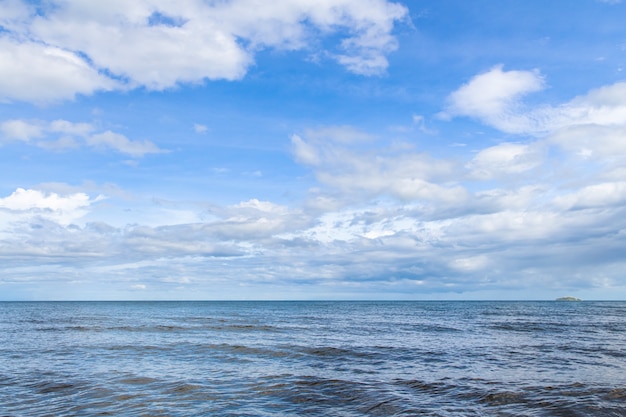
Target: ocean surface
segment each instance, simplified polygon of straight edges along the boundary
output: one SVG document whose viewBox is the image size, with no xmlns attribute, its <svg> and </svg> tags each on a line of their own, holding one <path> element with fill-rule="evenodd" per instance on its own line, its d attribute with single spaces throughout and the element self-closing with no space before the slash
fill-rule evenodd
<svg viewBox="0 0 626 417">
<path fill-rule="evenodd" d="M 626 302 L 550 302 L 8 302 L 0 303 L 0 416 L 471 416 L 626 416 Z"/>
</svg>

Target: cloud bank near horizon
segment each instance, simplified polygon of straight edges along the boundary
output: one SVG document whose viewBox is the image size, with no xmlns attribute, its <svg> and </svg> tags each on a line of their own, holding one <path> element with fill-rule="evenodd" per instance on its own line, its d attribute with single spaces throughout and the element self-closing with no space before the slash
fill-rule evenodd
<svg viewBox="0 0 626 417">
<path fill-rule="evenodd" d="M 0 104 L 6 111 L 0 122 L 0 144 L 8 174 L 0 182 L 0 290 L 7 299 L 52 299 L 415 298 L 550 298 L 571 293 L 598 298 L 624 297 L 626 218 L 626 81 L 616 75 L 607 83 L 590 80 L 576 84 L 576 91 L 554 92 L 555 68 L 551 66 L 510 64 L 506 58 L 447 76 L 441 85 L 419 84 L 420 94 L 402 74 L 414 72 L 416 48 L 404 51 L 396 29 L 402 22 L 419 27 L 402 38 L 426 43 L 427 20 L 437 15 L 436 3 L 418 12 L 398 3 L 381 0 L 316 2 L 283 0 L 270 4 L 249 0 L 217 2 L 148 0 L 140 2 L 4 2 L 0 4 Z M 271 65 L 274 54 L 258 69 L 254 59 L 264 51 L 307 58 L 307 74 Z M 595 2 L 594 7 L 621 8 L 617 2 Z M 350 95 L 357 97 L 348 107 L 334 102 Z M 219 80 L 232 81 L 220 96 Z M 392 53 L 398 53 L 397 68 L 390 67 Z M 322 66 L 323 80 L 314 77 Z"/>
<path fill-rule="evenodd" d="M 82 275 L 106 277 L 148 287 L 168 287 L 182 279 L 186 285 L 208 285 L 214 280 L 251 284 L 286 285 L 291 282 L 314 283 L 343 294 L 349 290 L 359 294 L 359 287 L 389 289 L 396 296 L 418 290 L 424 294 L 508 289 L 515 291 L 539 285 L 558 291 L 566 289 L 558 277 L 569 273 L 568 288 L 586 289 L 620 284 L 624 263 L 626 183 L 622 177 L 625 156 L 626 102 L 622 83 L 602 87 L 557 106 L 527 106 L 518 98 L 521 91 L 534 90 L 542 78 L 537 71 L 505 71 L 499 66 L 473 78 L 449 94 L 450 115 L 475 117 L 505 132 L 520 131 L 524 140 L 486 147 L 464 162 L 435 158 L 406 144 L 392 143 L 349 126 L 327 127 L 292 135 L 293 158 L 311 170 L 319 182 L 304 202 L 292 207 L 253 199 L 230 206 L 208 209 L 191 205 L 176 209 L 154 205 L 145 208 L 161 219 L 155 225 L 99 222 L 97 206 L 111 203 L 101 195 L 67 194 L 20 189 L 0 200 L 0 212 L 5 231 L 1 244 L 6 281 L 31 280 L 32 271 L 62 264 L 66 280 Z M 563 160 L 592 160 L 606 169 L 574 183 L 567 181 L 568 169 Z M 15 136 L 37 136 L 39 130 L 10 125 Z M 508 87 L 494 91 L 478 87 L 491 77 Z M 604 132 L 601 140 L 590 140 L 580 132 Z M 82 133 L 90 132 L 89 126 L 64 125 Z M 37 259 L 36 265 L 24 259 Z"/>
</svg>

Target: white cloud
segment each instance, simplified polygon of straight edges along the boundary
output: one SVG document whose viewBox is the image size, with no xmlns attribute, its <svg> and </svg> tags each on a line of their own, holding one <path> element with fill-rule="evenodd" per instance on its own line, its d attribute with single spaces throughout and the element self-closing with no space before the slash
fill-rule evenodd
<svg viewBox="0 0 626 417">
<path fill-rule="evenodd" d="M 626 82 L 620 82 L 591 90 L 587 94 L 576 97 L 562 104 L 529 106 L 521 101 L 522 95 L 541 89 L 545 83 L 537 71 L 505 71 L 499 66 L 486 73 L 477 75 L 471 81 L 454 92 L 449 97 L 448 115 L 468 116 L 477 118 L 486 124 L 507 133 L 530 135 L 537 137 L 539 141 L 531 147 L 524 145 L 505 145 L 507 149 L 495 148 L 482 150 L 469 165 L 478 176 L 489 177 L 489 169 L 481 171 L 481 166 L 490 163 L 489 159 L 503 157 L 501 164 L 507 164 L 505 153 L 510 154 L 508 162 L 513 163 L 508 169 L 503 165 L 499 172 L 520 172 L 533 167 L 539 160 L 539 154 L 535 152 L 539 144 L 557 145 L 562 149 L 579 157 L 609 161 L 621 161 L 626 155 Z"/>
<path fill-rule="evenodd" d="M 269 46 L 290 49 L 300 49 L 307 46 L 311 38 L 318 36 L 319 31 L 324 35 L 345 29 L 350 35 L 343 39 L 336 51 L 330 51 L 330 55 L 352 72 L 365 75 L 380 74 L 389 66 L 385 55 L 397 48 L 397 41 L 391 34 L 395 22 L 404 18 L 407 14 L 407 9 L 402 5 L 381 0 L 359 0 L 305 1 L 281 0 L 270 3 L 257 0 L 243 0 L 226 3 L 216 11 L 230 31 L 251 40 L 253 47 Z"/>
<path fill-rule="evenodd" d="M 39 138 L 43 136 L 43 131 L 40 125 L 16 119 L 14 120 L 9 120 L 5 121 L 0 124 L 0 132 L 2 133 L 2 137 L 0 137 L 0 143 L 12 140 L 18 140 L 27 142 L 35 138 Z"/>
<path fill-rule="evenodd" d="M 159 149 L 155 144 L 147 140 L 139 141 L 132 141 L 123 135 L 109 131 L 93 135 L 92 135 L 86 139 L 87 144 L 94 147 L 101 147 L 113 149 L 121 153 L 127 154 L 136 157 L 141 157 L 149 153 L 159 153 L 164 151 Z"/>
<path fill-rule="evenodd" d="M 518 188 L 501 188 L 491 189 L 474 193 L 472 204 L 474 204 L 469 206 L 469 213 L 473 210 L 483 213 L 491 213 L 503 210 L 508 210 L 517 211 L 532 208 L 536 206 L 546 199 L 549 199 L 549 187 L 546 185 L 525 185 Z"/>
<path fill-rule="evenodd" d="M 37 190 L 27 190 L 19 188 L 9 196 L 4 198 L 0 198 L 0 207 L 15 210 L 26 210 L 35 208 L 40 209 L 49 209 L 54 211 L 59 210 L 74 210 L 78 208 L 84 207 L 89 204 L 89 196 L 83 193 L 79 193 L 64 197 L 60 196 L 55 193 L 45 194 Z"/>
<path fill-rule="evenodd" d="M 369 133 L 363 131 L 347 125 L 345 126 L 326 126 L 313 129 L 307 129 L 304 133 L 307 139 L 317 141 L 328 141 L 346 144 L 365 142 L 369 142 L 375 139 L 375 137 Z"/>
<path fill-rule="evenodd" d="M 60 152 L 65 151 L 71 149 L 76 149 L 80 147 L 80 143 L 74 138 L 69 136 L 62 136 L 55 140 L 50 140 L 42 141 L 38 142 L 38 146 L 45 149 Z"/>
<path fill-rule="evenodd" d="M 377 50 L 369 56 L 365 55 L 341 55 L 337 56 L 338 62 L 352 72 L 366 76 L 379 74 L 388 67 L 388 62 L 385 56 L 381 55 Z M 386 47 L 390 50 L 395 50 L 396 48 L 395 43 L 392 43 Z"/>
<path fill-rule="evenodd" d="M 452 203 L 458 203 L 468 197 L 463 187 L 453 183 L 456 171 L 455 166 L 451 161 L 439 160 L 432 158 L 425 154 L 412 151 L 410 146 L 380 146 L 374 149 L 361 149 L 357 140 L 347 140 L 341 135 L 339 141 L 333 136 L 319 135 L 325 129 L 312 131 L 312 138 L 305 140 L 297 135 L 292 135 L 292 143 L 296 159 L 300 162 L 314 167 L 317 179 L 322 183 L 340 192 L 347 198 L 361 198 L 368 199 L 374 196 L 389 196 L 408 201 L 420 199 Z"/>
<path fill-rule="evenodd" d="M 61 195 L 52 192 L 47 193 L 37 190 L 19 188 L 9 196 L 0 199 L 0 208 L 5 210 L 0 214 L 4 223 L 35 216 L 52 220 L 63 225 L 67 225 L 87 214 L 89 206 L 95 202 L 101 200 L 103 196 L 92 199 L 85 193 L 77 193 L 65 195 Z"/>
<path fill-rule="evenodd" d="M 549 141 L 560 146 L 564 149 L 582 156 L 609 159 L 626 156 L 626 83 L 622 82 L 592 90 L 586 95 L 577 97 L 569 102 L 546 111 L 551 117 L 547 118 L 547 126 L 550 131 Z"/>
<path fill-rule="evenodd" d="M 350 126 L 330 126 L 307 130 L 291 138 L 295 158 L 312 169 L 320 183 L 300 209 L 255 197 L 230 206 L 201 203 L 158 202 L 141 207 L 129 197 L 122 202 L 108 200 L 106 209 L 87 193 L 72 187 L 52 186 L 29 190 L 20 189 L 0 200 L 0 255 L 16 275 L 27 281 L 37 271 L 49 274 L 62 266 L 67 276 L 98 276 L 110 282 L 123 281 L 125 290 L 139 284 L 156 292 L 171 284 L 195 286 L 192 290 L 205 295 L 215 288 L 216 275 L 227 284 L 264 285 L 273 288 L 295 288 L 300 280 L 318 288 L 346 289 L 363 288 L 370 295 L 397 287 L 399 294 L 417 294 L 411 288 L 419 287 L 420 293 L 470 290 L 485 287 L 497 290 L 502 285 L 533 286 L 533 281 L 566 275 L 573 270 L 598 273 L 593 278 L 580 279 L 581 285 L 598 286 L 621 281 L 626 224 L 626 186 L 622 161 L 625 154 L 622 84 L 603 87 L 559 105 L 529 109 L 515 99 L 504 99 L 494 113 L 507 112 L 521 122 L 515 126 L 524 134 L 537 135 L 530 143 L 505 142 L 478 150 L 469 162 L 439 159 L 417 151 L 414 145 L 389 141 Z M 98 146 L 136 156 L 161 151 L 152 143 L 131 140 L 118 133 L 98 130 L 94 125 L 63 120 L 45 121 L 11 120 L 1 124 L 6 140 L 24 140 L 38 145 L 68 138 L 83 146 Z M 577 154 L 588 148 L 587 158 L 614 159 L 613 170 L 596 175 L 567 176 L 569 155 L 551 154 L 549 145 Z M 22 263 L 37 258 L 39 267 L 27 270 Z"/>
<path fill-rule="evenodd" d="M 89 94 L 95 91 L 143 86 L 152 89 L 161 90 L 183 83 L 197 83 L 207 79 L 235 80 L 243 77 L 254 60 L 255 50 L 266 48 L 293 49 L 313 48 L 316 38 L 339 34 L 344 38 L 326 56 L 334 57 L 350 71 L 366 75 L 381 74 L 388 65 L 386 55 L 396 49 L 396 40 L 391 34 L 394 23 L 406 17 L 407 9 L 401 5 L 383 0 L 342 0 L 336 1 L 282 0 L 270 3 L 254 0 L 237 0 L 207 3 L 199 0 L 126 2 L 116 1 L 98 3 L 75 1 L 53 1 L 36 13 L 31 9 L 36 6 L 23 2 L 4 2 L 1 23 L 5 30 L 0 36 L 0 99 L 42 102 L 72 98 L 77 94 Z M 321 53 L 311 49 L 312 55 Z"/>
<path fill-rule="evenodd" d="M 612 159 L 626 156 L 626 125 L 617 127 L 611 127 L 595 125 L 579 125 L 558 130 L 549 137 L 549 141 L 576 155 L 586 158 Z"/>
<path fill-rule="evenodd" d="M 110 149 L 135 157 L 141 157 L 149 153 L 159 153 L 166 152 L 149 140 L 138 141 L 132 140 L 121 134 L 110 131 L 98 133 L 91 133 L 97 129 L 90 123 L 76 123 L 60 119 L 51 122 L 35 121 L 28 121 L 17 119 L 0 122 L 0 143 L 18 140 L 29 142 L 35 142 L 38 146 L 49 149 L 60 150 L 76 148 L 82 144 L 92 147 Z"/>
<path fill-rule="evenodd" d="M 487 72 L 477 75 L 449 96 L 449 105 L 447 111 L 448 115 L 457 116 L 455 115 L 474 117 L 503 131 L 516 133 L 527 129 L 528 120 L 519 116 L 520 98 L 529 93 L 542 90 L 545 85 L 544 80 L 538 71 L 503 71 L 503 65 L 498 65 Z"/>
<path fill-rule="evenodd" d="M 459 258 L 455 259 L 450 262 L 450 266 L 453 268 L 463 272 L 470 272 L 483 269 L 488 265 L 489 261 L 487 257 L 483 255 L 478 255 L 480 256 L 475 256 L 463 258 Z"/>
<path fill-rule="evenodd" d="M 268 201 L 260 201 L 257 199 L 252 199 L 247 201 L 242 202 L 234 206 L 235 208 L 242 209 L 252 209 L 256 211 L 262 212 L 283 214 L 287 212 L 287 207 L 278 205 Z"/>
<path fill-rule="evenodd" d="M 314 166 L 320 164 L 320 157 L 317 150 L 312 146 L 303 140 L 300 136 L 296 135 L 292 135 L 291 140 L 293 147 L 295 156 L 298 161 L 304 164 Z"/>
<path fill-rule="evenodd" d="M 195 132 L 200 134 L 204 133 L 208 131 L 208 127 L 205 125 L 194 123 L 193 127 Z"/>
<path fill-rule="evenodd" d="M 567 210 L 574 209 L 583 209 L 609 207 L 619 205 L 626 203 L 626 181 L 608 182 L 596 184 L 584 187 L 573 193 L 562 195 L 555 198 L 554 202 L 557 207 Z"/>
<path fill-rule="evenodd" d="M 469 162 L 467 166 L 471 171 L 471 176 L 478 179 L 487 180 L 494 178 L 500 178 L 504 175 L 515 174 L 519 174 L 530 170 L 538 166 L 541 161 L 541 154 L 536 146 L 525 144 L 507 143 L 503 143 L 496 146 L 483 149 Z"/>
<path fill-rule="evenodd" d="M 478 75 L 467 84 L 459 88 L 448 97 L 449 102 L 448 115 L 476 117 L 486 124 L 508 133 L 535 134 L 555 133 L 562 129 L 569 129 L 580 126 L 610 126 L 617 127 L 626 125 L 626 82 L 621 82 L 591 90 L 588 94 L 576 97 L 568 102 L 555 106 L 547 105 L 527 106 L 520 100 L 523 95 L 542 89 L 544 81 L 538 72 L 520 71 L 503 72 L 500 66 L 486 73 Z"/>
<path fill-rule="evenodd" d="M 516 194 L 505 190 L 495 190 L 482 196 L 497 203 L 488 205 L 490 212 L 475 212 L 480 199 L 471 197 L 455 213 L 438 204 L 382 202 L 369 201 L 359 207 L 327 207 L 327 212 L 318 215 L 254 198 L 231 206 L 211 208 L 212 217 L 190 216 L 191 223 L 167 224 L 181 219 L 172 219 L 166 212 L 174 207 L 158 204 L 164 215 L 152 226 L 144 224 L 110 226 L 100 221 L 87 222 L 99 217 L 93 200 L 71 187 L 59 194 L 21 190 L 2 200 L 1 216 L 14 215 L 10 233 L 0 234 L 0 254 L 3 258 L 4 270 L 26 281 L 49 274 L 57 275 L 62 264 L 64 277 L 95 276 L 114 285 L 144 285 L 151 290 L 161 291 L 177 277 L 190 277 L 174 282 L 193 286 L 193 290 L 205 295 L 216 288 L 215 276 L 226 285 L 261 285 L 253 296 L 263 297 L 269 289 L 297 288 L 302 281 L 319 291 L 327 285 L 332 286 L 326 296 L 345 290 L 354 296 L 356 287 L 371 295 L 396 286 L 409 297 L 416 294 L 411 288 L 419 283 L 420 294 L 449 291 L 453 288 L 467 296 L 479 286 L 495 289 L 512 284 L 531 288 L 535 279 L 546 280 L 575 268 L 579 271 L 588 271 L 590 257 L 604 256 L 604 264 L 595 268 L 610 279 L 619 277 L 625 235 L 614 231 L 626 229 L 626 219 L 622 203 L 626 195 L 624 183 L 608 184 L 573 193 L 570 201 L 549 198 L 553 190 L 548 187 L 525 187 Z M 19 260 L 36 258 L 38 267 L 27 270 Z M 54 218 L 63 211 L 74 214 L 74 220 Z M 81 211 L 89 211 L 89 216 L 78 217 Z M 580 280 L 585 285 L 596 285 L 587 280 Z M 590 200 L 594 204 L 576 205 Z"/>
<path fill-rule="evenodd" d="M 94 130 L 95 130 L 94 126 L 88 123 L 76 123 L 70 122 L 66 120 L 59 119 L 51 122 L 49 126 L 50 131 L 69 135 L 85 137 Z"/>
<path fill-rule="evenodd" d="M 216 27 L 216 23 L 204 16 L 203 9 L 196 1 L 192 7 L 200 15 L 191 17 L 193 11 L 183 5 L 179 9 L 170 3 L 170 15 L 177 16 L 179 11 L 191 14 L 182 18 L 189 19 L 184 26 L 150 25 L 149 19 L 155 9 L 160 9 L 158 4 L 140 3 L 129 5 L 113 2 L 104 7 L 96 7 L 78 2 L 67 2 L 47 18 L 37 18 L 33 21 L 31 29 L 35 36 L 48 42 L 85 53 L 97 67 L 106 69 L 116 75 L 129 78 L 131 86 L 139 85 L 158 90 L 173 86 L 180 82 L 197 82 L 205 79 L 236 79 L 243 76 L 252 59 L 237 43 L 236 37 Z"/>
<path fill-rule="evenodd" d="M 74 53 L 59 47 L 51 46 L 36 42 L 17 42 L 8 38 L 0 33 L 0 101 L 17 100 L 35 102 L 37 103 L 63 99 L 72 99 L 77 94 L 90 94 L 98 90 L 110 90 L 118 86 L 115 81 L 101 74 L 95 69 L 91 67 L 79 56 Z"/>
</svg>

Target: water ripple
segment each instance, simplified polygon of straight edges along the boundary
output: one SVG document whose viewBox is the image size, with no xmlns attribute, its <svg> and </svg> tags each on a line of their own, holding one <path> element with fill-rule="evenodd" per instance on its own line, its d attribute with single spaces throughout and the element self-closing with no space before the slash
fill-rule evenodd
<svg viewBox="0 0 626 417">
<path fill-rule="evenodd" d="M 204 415 L 247 416 L 435 416 L 456 417 L 479 416 L 623 416 L 626 405 L 626 350 L 624 343 L 626 303 L 584 303 L 573 306 L 555 303 L 453 302 L 411 303 L 376 302 L 204 303 L 1 303 L 0 328 L 6 337 L 0 339 L 0 416 L 179 416 Z"/>
</svg>

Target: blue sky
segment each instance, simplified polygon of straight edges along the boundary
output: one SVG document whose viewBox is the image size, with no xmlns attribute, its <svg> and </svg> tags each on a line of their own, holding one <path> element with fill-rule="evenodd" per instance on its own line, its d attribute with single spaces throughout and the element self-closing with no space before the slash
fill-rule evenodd
<svg viewBox="0 0 626 417">
<path fill-rule="evenodd" d="M 75 299 L 548 299 L 569 294 L 588 299 L 626 299 L 626 130 L 626 5 L 619 0 L 541 1 L 490 1 L 278 0 L 270 3 L 256 0 L 33 1 L 0 0 L 0 300 Z"/>
</svg>

